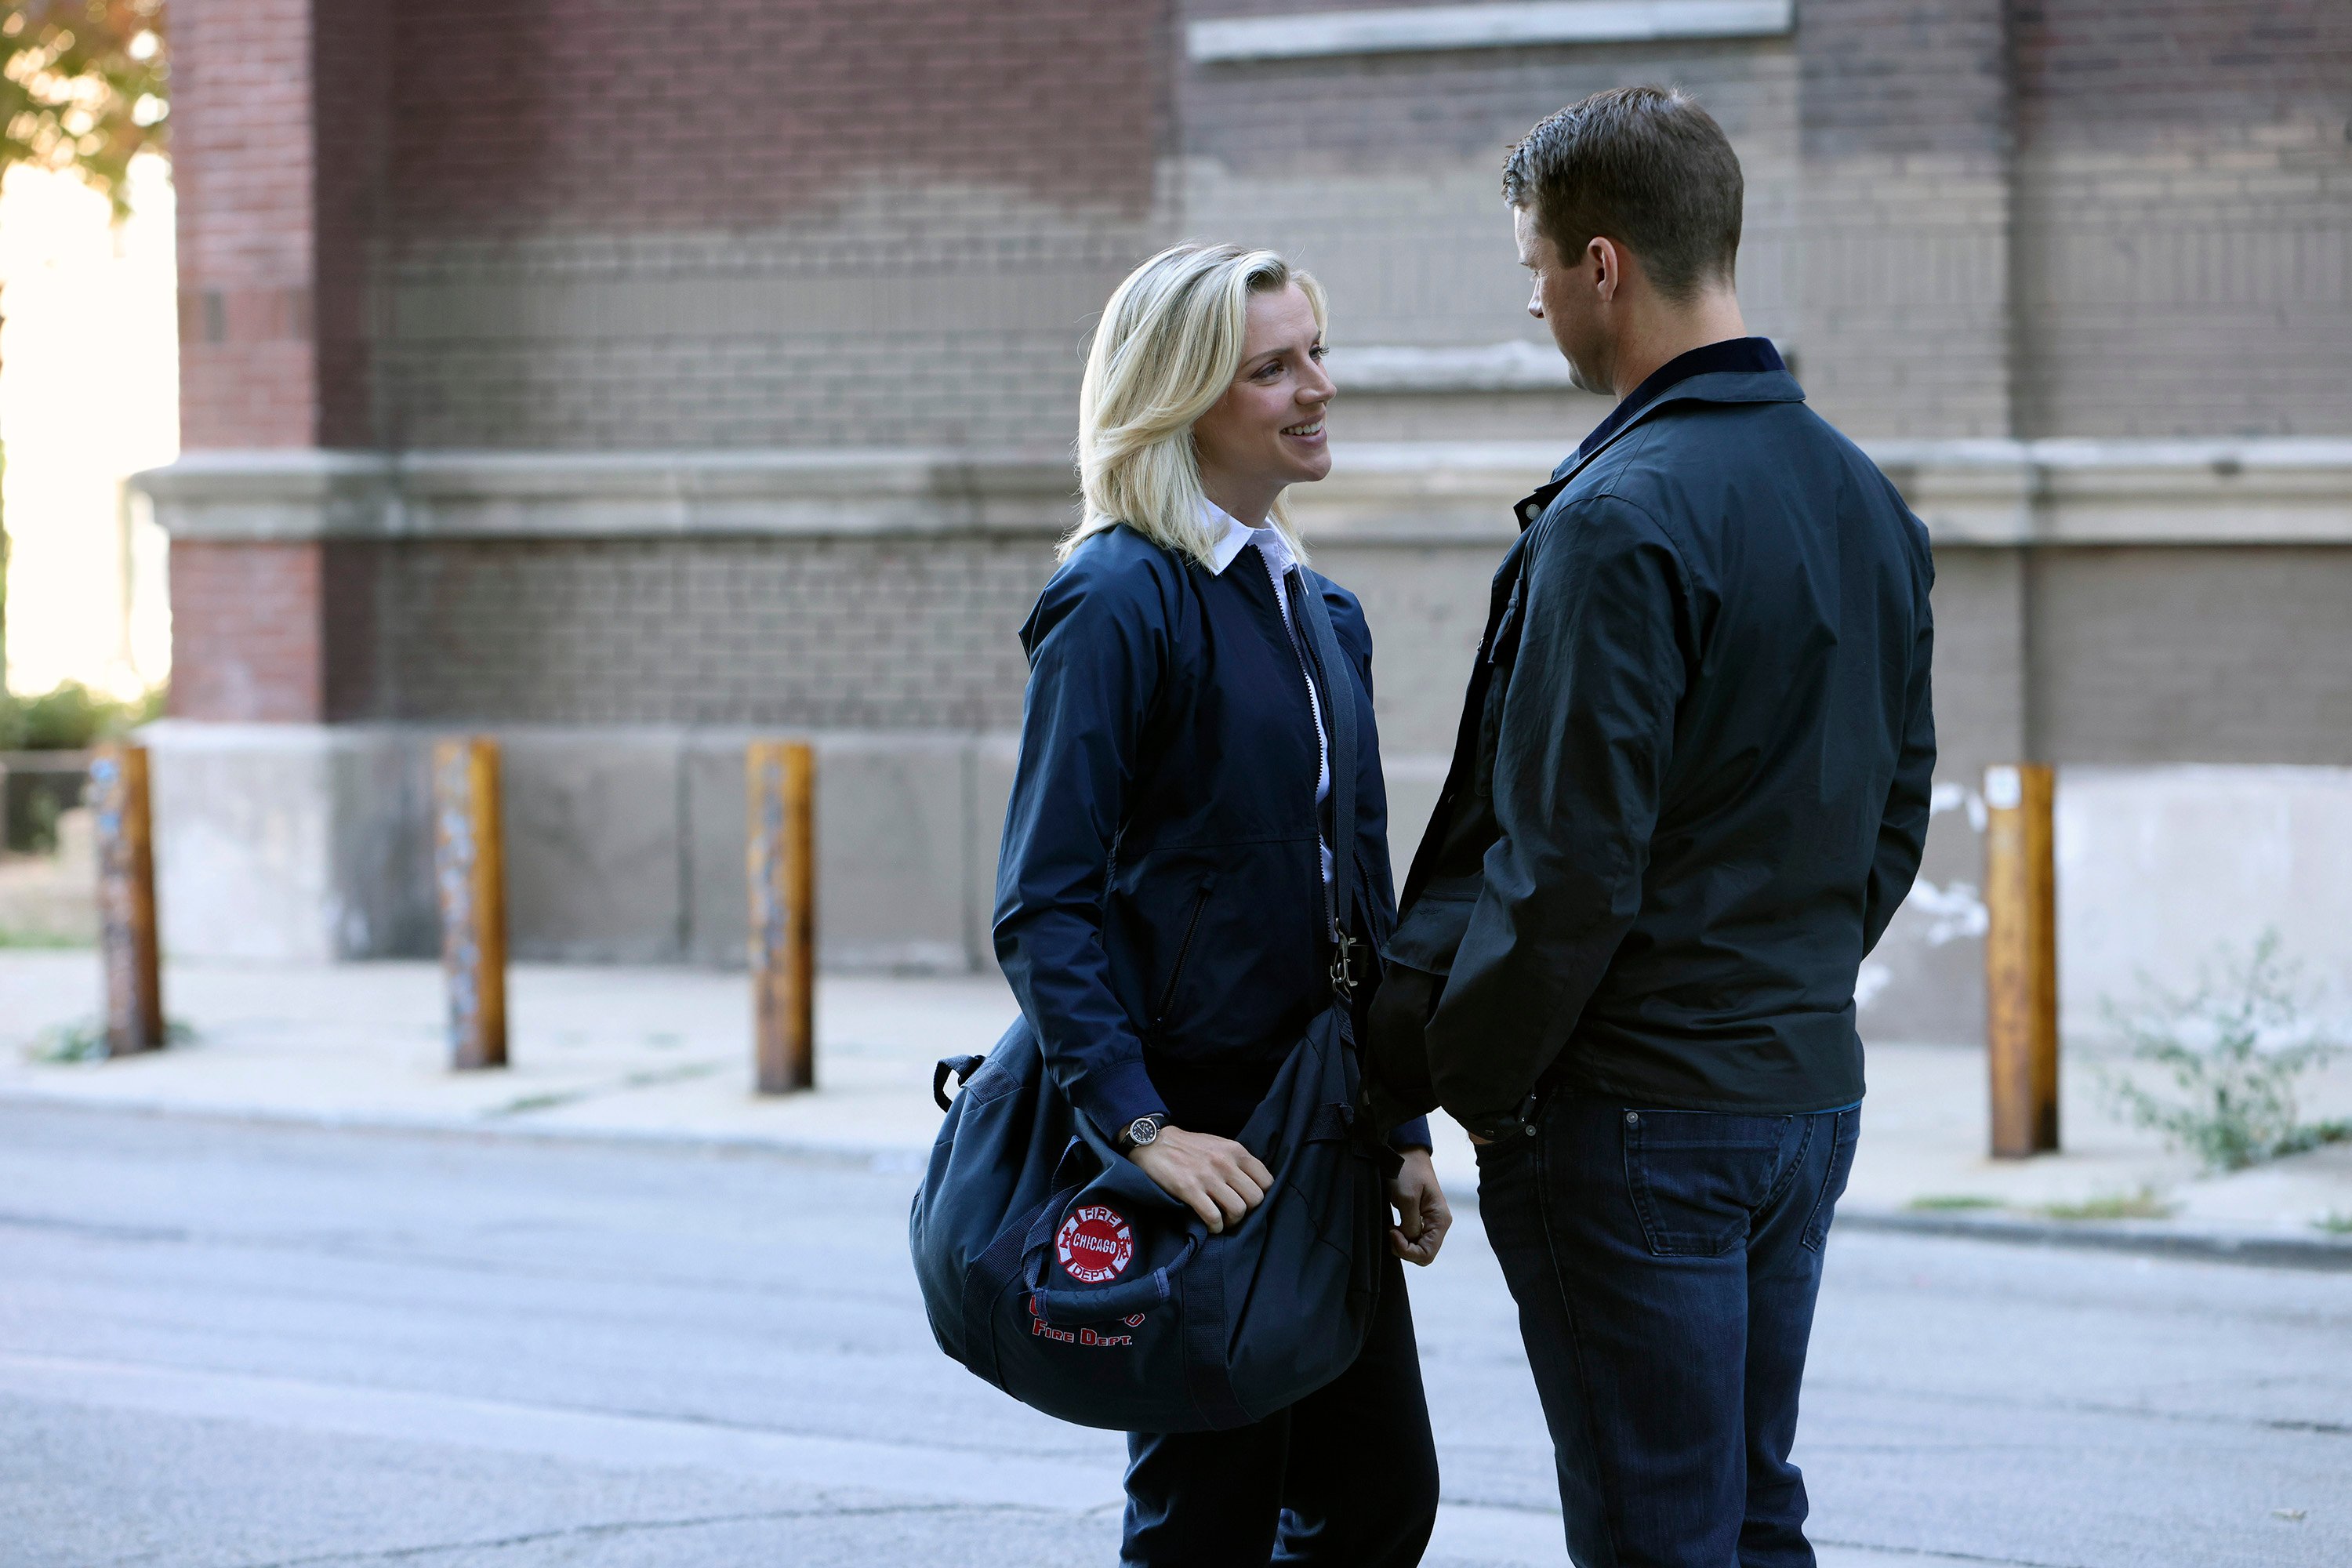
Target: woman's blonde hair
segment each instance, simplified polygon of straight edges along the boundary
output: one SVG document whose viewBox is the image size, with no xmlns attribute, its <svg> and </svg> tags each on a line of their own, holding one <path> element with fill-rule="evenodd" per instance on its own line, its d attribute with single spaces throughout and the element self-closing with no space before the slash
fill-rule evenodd
<svg viewBox="0 0 2352 1568">
<path fill-rule="evenodd" d="M 1084 503 L 1082 519 L 1058 547 L 1062 560 L 1089 536 L 1122 523 L 1162 546 L 1208 565 L 1213 546 L 1191 427 L 1229 388 L 1240 366 L 1250 297 L 1297 285 L 1313 308 L 1319 333 L 1326 324 L 1326 301 L 1318 282 L 1272 251 L 1180 243 L 1139 265 L 1111 295 L 1093 340 L 1081 387 L 1077 451 Z M 1280 500 L 1269 519 L 1303 563 L 1307 553 Z"/>
</svg>

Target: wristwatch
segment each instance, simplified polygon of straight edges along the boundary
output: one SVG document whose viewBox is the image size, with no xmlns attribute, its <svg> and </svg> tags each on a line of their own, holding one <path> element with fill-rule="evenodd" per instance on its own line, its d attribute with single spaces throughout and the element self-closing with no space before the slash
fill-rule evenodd
<svg viewBox="0 0 2352 1568">
<path fill-rule="evenodd" d="M 1158 1115 L 1144 1115 L 1137 1118 L 1121 1131 L 1117 1142 L 1122 1152 L 1130 1152 L 1156 1142 L 1166 1121 L 1165 1117 Z"/>
</svg>

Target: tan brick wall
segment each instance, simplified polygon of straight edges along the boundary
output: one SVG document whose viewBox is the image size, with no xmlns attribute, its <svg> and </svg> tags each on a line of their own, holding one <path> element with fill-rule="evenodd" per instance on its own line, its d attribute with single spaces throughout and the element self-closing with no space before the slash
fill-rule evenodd
<svg viewBox="0 0 2352 1568">
<path fill-rule="evenodd" d="M 373 710 L 377 717 L 571 723 L 757 723 L 848 728 L 984 730 L 1017 728 L 1025 666 L 1016 635 L 1054 563 L 1046 542 L 1032 537 L 1011 540 L 950 539 L 414 543 L 389 556 L 375 602 L 388 628 Z"/>
<path fill-rule="evenodd" d="M 2231 550 L 2139 548 L 2050 550 L 2038 555 L 2030 589 L 2033 681 L 2031 700 L 2037 753 L 2054 763 L 2140 763 L 2217 762 L 2352 764 L 2352 549 L 2272 547 Z"/>
<path fill-rule="evenodd" d="M 2124 8 L 2086 0 L 2042 0 L 2017 10 L 2021 322 L 2028 423 L 2034 434 L 2156 437 L 2199 434 L 2325 435 L 2352 432 L 2352 9 L 2334 0 L 2161 0 Z"/>
<path fill-rule="evenodd" d="M 404 237 L 756 230 L 831 210 L 863 189 L 963 184 L 1003 186 L 1048 203 L 1139 218 L 1149 211 L 1161 119 L 1165 5 L 1157 0 L 865 0 L 851 5 L 833 0 L 543 0 L 536 5 L 483 5 L 474 0 L 394 0 L 396 226 Z"/>
</svg>

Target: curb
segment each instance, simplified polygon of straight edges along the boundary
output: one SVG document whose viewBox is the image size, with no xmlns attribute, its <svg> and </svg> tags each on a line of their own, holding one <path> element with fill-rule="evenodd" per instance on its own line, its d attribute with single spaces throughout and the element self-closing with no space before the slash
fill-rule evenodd
<svg viewBox="0 0 2352 1568">
<path fill-rule="evenodd" d="M 479 1142 L 520 1142 L 707 1153 L 770 1155 L 789 1160 L 867 1166 L 883 1171 L 920 1171 L 929 1150 L 883 1143 L 835 1143 L 750 1132 L 719 1132 L 681 1129 L 546 1125 L 503 1119 L 372 1114 L 268 1107 L 192 1106 L 160 1100 L 102 1101 L 0 1087 L 0 1110 L 35 1110 L 176 1120 L 220 1124 L 353 1132 L 367 1135 L 462 1139 Z"/>
<path fill-rule="evenodd" d="M 2244 1266 L 2352 1272 L 2352 1243 L 2292 1237 L 2173 1229 L 2126 1221 L 2055 1221 L 2006 1217 L 1970 1218 L 1955 1215 L 1888 1211 L 1841 1209 L 1834 1218 L 1837 1226 L 1891 1233 L 1958 1238 L 2012 1245 L 2105 1251 Z"/>
<path fill-rule="evenodd" d="M 898 1172 L 920 1170 L 928 1151 L 898 1145 L 833 1143 L 758 1133 L 541 1125 L 509 1120 L 374 1115 L 274 1108 L 191 1107 L 166 1101 L 100 1101 L 11 1087 L 0 1088 L 0 1109 L 32 1109 L 389 1135 L 658 1150 L 711 1154 L 760 1155 Z M 2192 1261 L 2327 1272 L 2352 1272 L 2352 1241 L 2167 1228 L 2152 1222 L 2047 1220 L 1841 1207 L 1833 1224 L 1843 1228 L 2074 1250 L 2103 1251 Z M 1475 1188 L 1452 1198 L 1458 1215 L 1476 1213 Z"/>
</svg>

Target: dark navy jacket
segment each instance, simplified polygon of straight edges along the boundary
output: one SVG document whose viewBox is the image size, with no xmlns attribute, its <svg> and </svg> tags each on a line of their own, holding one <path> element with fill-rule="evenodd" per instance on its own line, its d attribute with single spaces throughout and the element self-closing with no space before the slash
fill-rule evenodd
<svg viewBox="0 0 2352 1568">
<path fill-rule="evenodd" d="M 1864 1090 L 1853 996 L 1858 966 L 1912 885 L 1927 829 L 1935 743 L 1930 698 L 1932 565 L 1927 531 L 1868 458 L 1811 412 L 1768 342 L 1747 339 L 1696 351 L 1651 380 L 1519 510 L 1523 532 L 1498 571 L 1450 776 L 1407 883 L 1391 961 L 1446 977 L 1407 1048 L 1385 1026 L 1372 1043 L 1385 1109 L 1442 1103 L 1475 1133 L 1502 1135 L 1539 1079 L 1637 1106 L 1786 1114 L 1843 1107 Z"/>
<path fill-rule="evenodd" d="M 1020 751 L 1001 851 L 993 937 L 1001 964 L 1063 1090 L 1107 1132 L 1147 1113 L 1168 1113 L 1180 1127 L 1231 1136 L 1264 1096 L 1286 1055 L 1331 996 L 1317 793 L 1321 752 L 1299 667 L 1306 629 L 1294 646 L 1262 558 L 1249 547 L 1219 575 L 1121 527 L 1087 539 L 1046 585 L 1021 635 L 1031 664 Z M 1314 673 L 1327 711 L 1334 685 L 1358 710 L 1357 828 L 1354 852 L 1334 846 L 1339 875 L 1353 879 L 1351 932 L 1376 945 L 1390 933 L 1393 907 L 1382 779 L 1372 711 L 1370 634 L 1356 597 L 1317 574 L 1302 572 L 1307 589 L 1322 593 L 1349 669 Z M 1400 1129 L 1397 1142 L 1426 1143 L 1418 1129 Z"/>
</svg>

